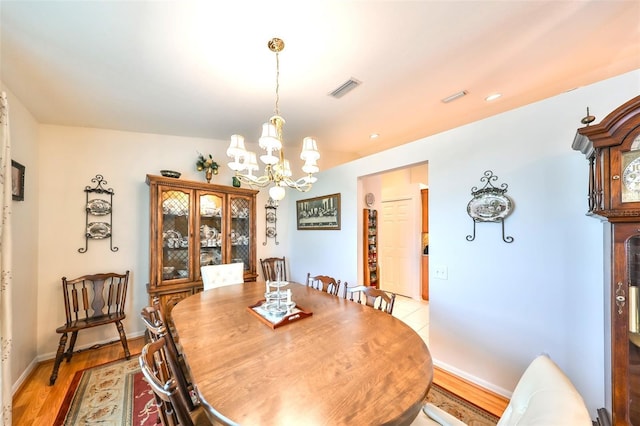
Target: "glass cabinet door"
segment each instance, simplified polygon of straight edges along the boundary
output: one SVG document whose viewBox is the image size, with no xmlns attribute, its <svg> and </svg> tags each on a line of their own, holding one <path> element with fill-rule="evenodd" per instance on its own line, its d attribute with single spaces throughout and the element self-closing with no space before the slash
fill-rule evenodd
<svg viewBox="0 0 640 426">
<path fill-rule="evenodd" d="M 240 262 L 244 263 L 244 271 L 249 270 L 252 239 L 251 230 L 252 219 L 250 216 L 252 211 L 251 206 L 251 199 L 239 196 L 230 196 L 231 220 L 230 239 L 231 249 L 229 263 L 235 263 Z"/>
<path fill-rule="evenodd" d="M 163 282 L 164 281 L 189 277 L 190 253 L 189 246 L 190 226 L 189 212 L 190 192 L 172 189 L 162 191 L 162 213 L 161 228 L 163 240 L 162 243 L 162 268 L 161 273 Z"/>
<path fill-rule="evenodd" d="M 225 215 L 222 196 L 210 193 L 200 193 L 199 197 L 199 263 L 198 270 L 201 266 L 210 265 L 218 265 L 223 263 L 223 247 L 225 242 L 223 237 L 225 232 L 223 218 Z"/>
</svg>

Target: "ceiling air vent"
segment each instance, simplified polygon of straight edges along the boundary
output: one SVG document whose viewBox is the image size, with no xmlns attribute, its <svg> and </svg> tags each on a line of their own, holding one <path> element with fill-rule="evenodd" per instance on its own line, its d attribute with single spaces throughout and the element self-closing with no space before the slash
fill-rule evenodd
<svg viewBox="0 0 640 426">
<path fill-rule="evenodd" d="M 465 90 L 458 92 L 451 95 L 441 100 L 443 103 L 447 103 L 451 102 L 468 94 L 469 93 Z"/>
<path fill-rule="evenodd" d="M 355 88 L 359 86 L 362 82 L 353 78 L 351 78 L 331 92 L 330 91 L 329 95 L 335 98 L 340 98 Z"/>
</svg>

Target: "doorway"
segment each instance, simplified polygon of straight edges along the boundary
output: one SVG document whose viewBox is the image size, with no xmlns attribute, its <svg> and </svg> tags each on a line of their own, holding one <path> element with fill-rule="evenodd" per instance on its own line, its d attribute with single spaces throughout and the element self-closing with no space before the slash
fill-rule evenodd
<svg viewBox="0 0 640 426">
<path fill-rule="evenodd" d="M 415 281 L 415 264 L 416 252 L 411 230 L 415 229 L 415 207 L 413 198 L 394 199 L 381 201 L 380 234 L 379 238 L 380 244 L 379 263 L 380 285 L 382 289 L 401 295 L 413 298 L 418 298 Z"/>
<path fill-rule="evenodd" d="M 378 211 L 379 236 L 378 245 L 378 276 L 381 288 L 422 301 L 422 264 L 424 248 L 422 241 L 422 199 L 420 190 L 428 185 L 428 162 L 414 165 L 367 176 L 360 178 L 359 190 L 364 207 Z M 361 276 L 365 276 L 362 265 L 358 271 Z M 360 266 L 364 263 L 364 258 L 360 257 Z M 365 253 L 362 249 L 360 256 Z"/>
</svg>

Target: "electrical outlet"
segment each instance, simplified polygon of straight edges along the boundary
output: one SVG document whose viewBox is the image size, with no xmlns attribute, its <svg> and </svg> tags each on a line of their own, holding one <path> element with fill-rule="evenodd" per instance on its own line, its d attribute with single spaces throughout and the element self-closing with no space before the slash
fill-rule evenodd
<svg viewBox="0 0 640 426">
<path fill-rule="evenodd" d="M 447 266 L 442 265 L 438 265 L 434 267 L 434 278 L 435 278 L 443 280 L 447 280 L 448 278 L 448 270 Z"/>
</svg>

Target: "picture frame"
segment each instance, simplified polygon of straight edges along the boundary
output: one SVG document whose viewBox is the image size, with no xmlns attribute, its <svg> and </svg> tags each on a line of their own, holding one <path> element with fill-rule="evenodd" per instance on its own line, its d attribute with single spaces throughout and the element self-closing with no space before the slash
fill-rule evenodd
<svg viewBox="0 0 640 426">
<path fill-rule="evenodd" d="M 340 193 L 333 194 L 307 199 L 296 201 L 296 221 L 298 230 L 341 230 L 341 203 Z"/>
<path fill-rule="evenodd" d="M 25 166 L 13 160 L 12 160 L 11 164 L 12 192 L 12 200 L 19 201 L 24 201 L 24 194 L 25 172 Z"/>
</svg>

